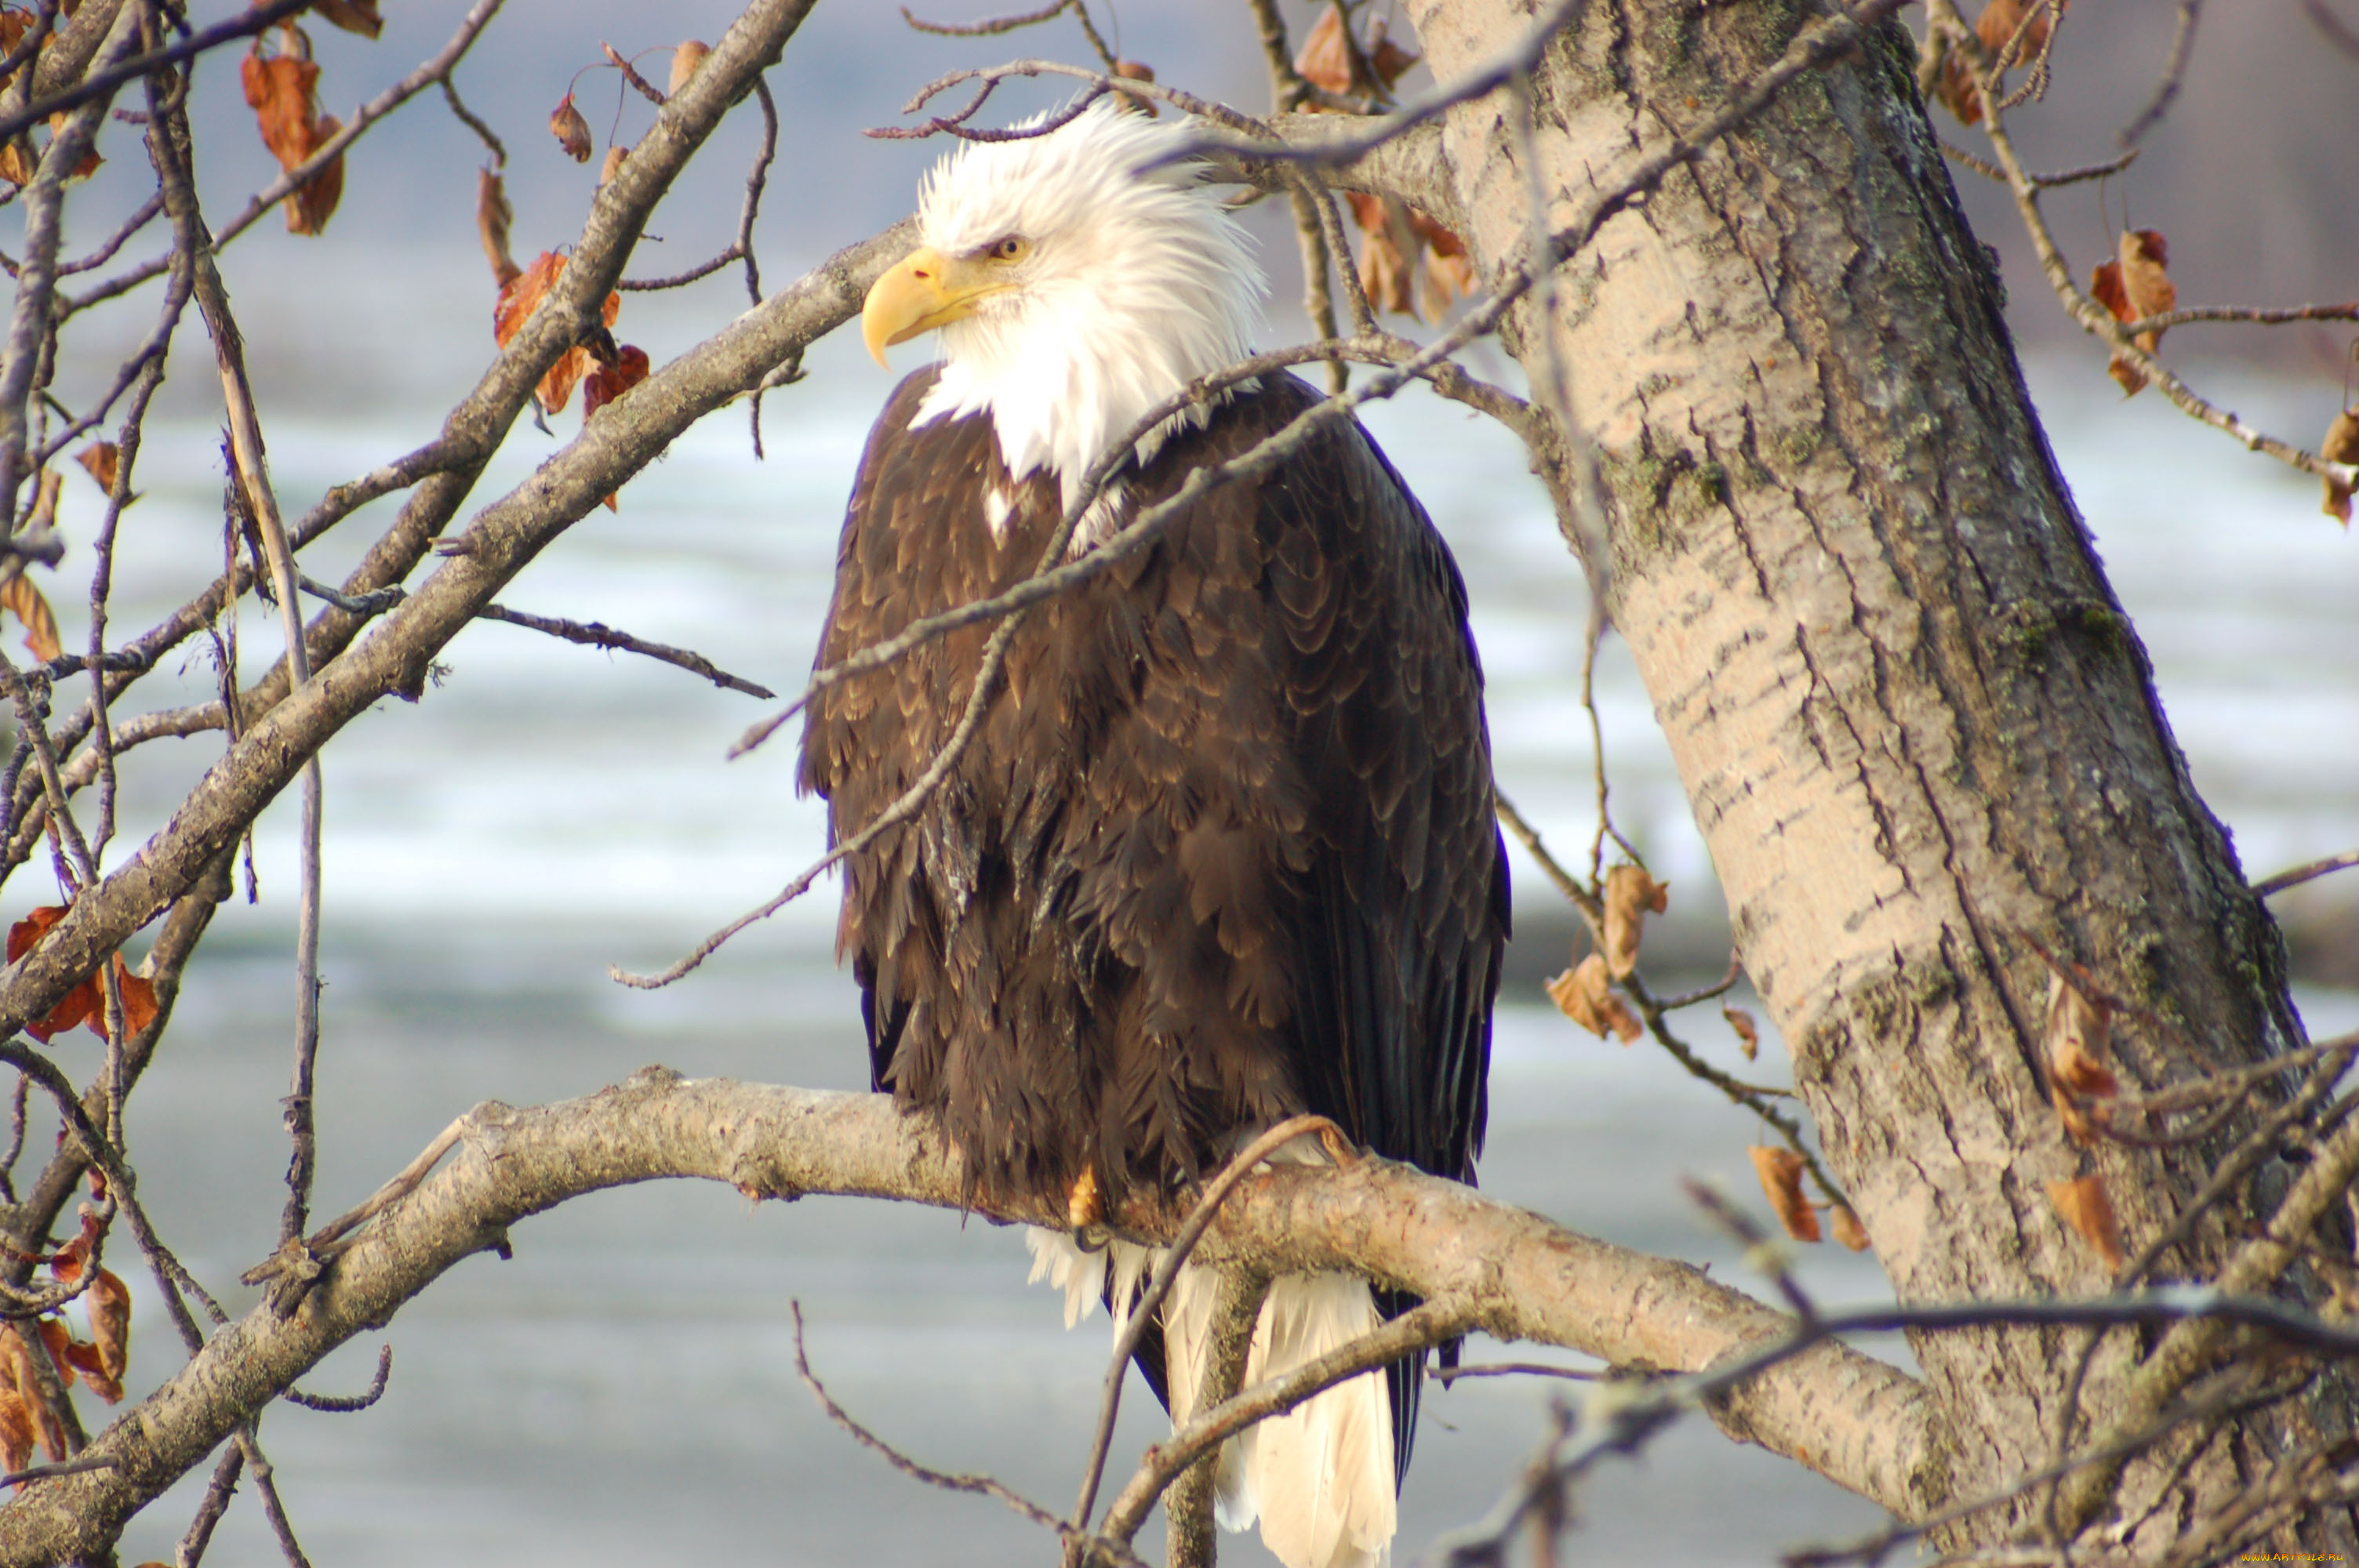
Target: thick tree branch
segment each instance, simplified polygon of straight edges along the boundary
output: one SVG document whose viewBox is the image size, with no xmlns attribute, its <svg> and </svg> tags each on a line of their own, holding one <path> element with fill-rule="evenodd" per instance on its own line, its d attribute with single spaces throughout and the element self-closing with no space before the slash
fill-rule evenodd
<svg viewBox="0 0 2359 1568">
<path fill-rule="evenodd" d="M 679 1077 L 653 1068 L 596 1096 L 527 1110 L 487 1102 L 461 1123 L 451 1161 L 353 1234 L 288 1316 L 266 1304 L 217 1333 L 180 1372 L 97 1438 L 90 1452 L 115 1459 L 117 1467 L 38 1485 L 0 1509 L 0 1568 L 28 1568 L 100 1550 L 125 1520 L 348 1337 L 377 1326 L 462 1259 L 501 1247 L 513 1224 L 586 1192 L 663 1177 L 711 1178 L 767 1198 L 833 1194 L 970 1208 L 965 1176 L 939 1137 L 884 1098 Z M 1564 1345 L 1627 1367 L 1695 1368 L 1759 1352 L 1793 1334 L 1795 1320 L 1709 1280 L 1699 1270 L 1593 1240 L 1461 1186 L 1372 1157 L 1343 1170 L 1290 1166 L 1253 1173 L 1226 1201 L 1197 1252 L 1206 1261 L 1252 1261 L 1277 1271 L 1365 1270 L 1386 1282 L 1469 1303 L 1470 1322 L 1497 1336 Z M 1908 1516 L 1926 1511 L 1936 1466 L 1928 1396 L 1902 1372 L 1835 1344 L 1821 1344 L 1731 1392 L 1717 1414 L 1725 1425 Z M 1170 1236 L 1179 1217 L 1141 1207 L 1122 1216 L 1125 1228 L 1153 1239 Z M 988 1217 L 1061 1225 L 1064 1216 L 1018 1212 Z"/>
</svg>

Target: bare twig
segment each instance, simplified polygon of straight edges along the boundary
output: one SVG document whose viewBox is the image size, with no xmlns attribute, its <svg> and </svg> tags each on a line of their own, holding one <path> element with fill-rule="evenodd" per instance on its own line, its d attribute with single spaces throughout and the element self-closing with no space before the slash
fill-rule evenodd
<svg viewBox="0 0 2359 1568">
<path fill-rule="evenodd" d="M 387 1344 L 381 1346 L 373 1379 L 367 1390 L 356 1396 L 326 1396 L 310 1394 L 288 1386 L 280 1396 L 292 1403 L 321 1412 L 351 1413 L 367 1410 L 381 1399 L 387 1386 L 393 1357 L 392 1346 Z"/>
<path fill-rule="evenodd" d="M 1574 1381 L 1607 1381 L 1623 1379 L 1631 1375 L 1613 1369 L 1570 1368 L 1549 1363 L 1507 1362 L 1504 1363 L 1463 1363 L 1454 1368 L 1439 1368 L 1429 1375 L 1446 1388 L 1461 1379 L 1521 1376 L 1530 1376 Z"/>
<path fill-rule="evenodd" d="M 2267 897 L 2337 871 L 2359 865 L 2359 849 L 2331 856 L 2277 873 L 2254 886 L 2255 894 Z"/>
<path fill-rule="evenodd" d="M 289 1568 L 311 1568 L 296 1538 L 275 1484 L 275 1472 L 261 1449 L 255 1425 L 250 1422 L 239 1433 L 236 1442 L 245 1457 L 262 1507 Z"/>
<path fill-rule="evenodd" d="M 121 1462 L 110 1455 L 86 1454 L 69 1461 L 37 1465 L 22 1470 L 0 1475 L 0 1487 L 15 1487 L 39 1481 L 114 1467 Z"/>
<path fill-rule="evenodd" d="M 667 94 L 656 87 L 638 72 L 634 64 L 609 43 L 602 41 L 601 48 L 609 64 L 618 70 L 625 82 L 650 103 L 660 108 L 667 101 Z"/>
<path fill-rule="evenodd" d="M 722 687 L 765 699 L 775 699 L 775 691 L 725 671 L 692 651 L 647 641 L 596 622 L 583 622 L 514 611 L 493 603 L 481 611 L 479 618 L 525 627 L 579 644 L 638 654 L 693 673 Z"/>
<path fill-rule="evenodd" d="M 312 676 L 292 548 L 269 478 L 262 433 L 237 327 L 208 242 L 187 161 L 190 141 L 184 104 L 170 113 L 155 145 L 165 152 L 157 164 L 176 231 L 193 239 L 195 297 L 212 341 L 229 420 L 229 437 L 241 495 L 259 528 L 279 603 L 289 691 L 304 686 Z M 293 1148 L 288 1175 L 288 1198 L 281 1221 L 281 1239 L 299 1236 L 306 1225 L 316 1156 L 313 1087 L 319 1033 L 319 943 L 322 781 L 315 752 L 302 760 L 297 952 L 297 996 L 294 1059 L 284 1117 Z M 264 1468 L 257 1453 L 248 1452 L 258 1488 L 264 1488 Z M 500 0 L 478 0 L 476 10 L 487 16 Z"/>
<path fill-rule="evenodd" d="M 835 1401 L 810 1368 L 804 1342 L 804 1325 L 799 1299 L 790 1303 L 796 1337 L 796 1365 L 799 1375 L 832 1422 L 864 1446 L 883 1456 L 898 1472 L 940 1489 L 995 1498 L 1024 1518 L 1070 1541 L 1079 1539 L 1078 1533 L 1062 1519 L 988 1476 L 940 1472 L 918 1463 L 865 1428 Z M 1123 1551 L 1114 1559 L 1127 1568 L 1145 1568 L 1134 1555 Z"/>
<path fill-rule="evenodd" d="M 1000 35 L 1052 20 L 1070 7 L 1072 0 L 1054 0 L 1051 4 L 1034 11 L 985 18 L 975 22 L 960 24 L 936 22 L 916 16 L 906 5 L 898 8 L 906 25 L 915 31 L 936 36 L 967 38 Z"/>
<path fill-rule="evenodd" d="M 2190 59 L 2201 8 L 2201 0 L 2179 0 L 2177 18 L 2171 45 L 2159 79 L 2147 104 L 2119 134 L 2116 141 L 2126 149 L 2137 146 L 2167 114 L 2180 89 Z"/>
<path fill-rule="evenodd" d="M 1172 1242 L 1158 1261 L 1146 1288 L 1124 1314 L 1104 1382 L 1090 1457 L 1070 1523 L 1077 1530 L 1085 1530 L 1094 1508 L 1129 1364 L 1148 1327 L 1160 1322 L 1158 1314 L 1179 1274 L 1223 1202 L 1258 1162 L 1293 1139 L 1314 1132 L 1343 1136 L 1327 1118 L 1307 1115 L 1291 1118 L 1262 1131 L 1207 1184 Z"/>
<path fill-rule="evenodd" d="M 215 1468 L 199 1509 L 176 1552 L 175 1568 L 199 1568 L 218 1522 L 225 1513 L 244 1468 L 243 1449 L 234 1443 L 228 1446 Z"/>
<path fill-rule="evenodd" d="M 507 159 L 504 144 L 491 127 L 465 105 L 457 91 L 453 73 L 446 70 L 438 81 L 451 114 L 475 134 L 493 156 L 495 167 L 504 167 Z"/>
<path fill-rule="evenodd" d="M 1322 1390 L 1461 1336 L 1481 1315 L 1467 1300 L 1443 1297 L 1427 1301 L 1364 1336 L 1248 1390 L 1198 1415 L 1169 1439 L 1149 1448 L 1138 1470 L 1111 1506 L 1098 1539 L 1127 1544 L 1171 1478 L 1201 1456 L 1213 1453 L 1226 1439 L 1262 1420 L 1288 1411 Z"/>
</svg>

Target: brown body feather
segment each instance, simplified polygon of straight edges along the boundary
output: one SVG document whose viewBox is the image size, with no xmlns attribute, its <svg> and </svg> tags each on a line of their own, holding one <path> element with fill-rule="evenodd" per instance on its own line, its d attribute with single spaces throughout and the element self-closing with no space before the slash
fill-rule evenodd
<svg viewBox="0 0 2359 1568">
<path fill-rule="evenodd" d="M 1111 1198 L 1141 1183 L 1169 1192 L 1217 1167 L 1238 1133 L 1305 1110 L 1326 1115 L 1378 1153 L 1466 1181 L 1482 1137 L 1490 1023 L 1509 910 L 1476 661 L 1458 570 L 1422 511 L 1364 433 L 1349 422 L 1327 426 L 1271 475 L 1224 486 L 1196 503 L 1144 554 L 1034 611 L 1010 646 L 1006 684 L 972 745 L 916 818 L 847 860 L 839 946 L 862 986 L 875 1087 L 940 1119 L 982 1198 L 1029 1195 L 1058 1207 L 1085 1168 Z M 872 433 L 848 512 L 821 664 L 835 662 L 932 613 L 1012 586 L 1036 565 L 1060 515 L 1054 479 L 1009 480 L 986 416 L 908 427 L 932 373 L 904 381 Z M 928 643 L 886 670 L 828 688 L 810 708 L 800 782 L 828 797 L 832 835 L 857 832 L 923 773 L 962 712 L 988 628 L 972 628 Z M 1134 507 L 1170 495 L 1192 470 L 1242 453 L 1317 398 L 1289 375 L 1231 400 L 1127 481 Z M 1013 503 L 997 537 L 984 510 L 995 488 Z"/>
</svg>

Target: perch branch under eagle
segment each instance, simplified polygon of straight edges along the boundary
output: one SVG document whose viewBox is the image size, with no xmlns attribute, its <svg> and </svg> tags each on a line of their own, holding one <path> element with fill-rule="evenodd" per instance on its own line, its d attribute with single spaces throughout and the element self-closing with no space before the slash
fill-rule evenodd
<svg viewBox="0 0 2359 1568">
<path fill-rule="evenodd" d="M 875 1086 L 943 1125 L 979 1198 L 1048 1200 L 1084 1233 L 1127 1190 L 1183 1191 L 1266 1126 L 1310 1111 L 1383 1155 L 1470 1183 L 1484 1125 L 1490 1021 L 1510 911 L 1475 655 L 1460 573 L 1420 506 L 1356 423 L 1333 421 L 1272 471 L 1211 490 L 1143 552 L 1034 611 L 1015 637 L 983 724 L 919 812 L 846 860 L 839 946 L 861 986 Z M 1189 383 L 1243 358 L 1264 286 L 1241 231 L 1189 163 L 1169 161 L 1178 134 L 1101 102 L 1053 133 L 963 148 L 933 169 L 919 195 L 920 247 L 874 286 L 863 319 L 871 351 L 939 330 L 942 361 L 901 383 L 872 431 L 849 506 L 820 664 L 832 664 L 924 617 L 1005 589 L 1032 571 L 1104 446 Z M 1253 1522 L 1289 1568 L 1344 1568 L 1384 1559 L 1413 1432 L 1423 1357 L 1341 1386 L 1229 1443 L 1220 1464 L 1219 1514 L 1232 1530 Z M 969 702 L 988 629 L 971 626 L 923 644 L 893 666 L 822 690 L 808 711 L 800 782 L 827 797 L 832 835 L 855 834 L 928 770 Z M 1284 373 L 1244 384 L 1158 427 L 1089 505 L 1071 547 L 1084 550 L 1205 467 L 1245 452 L 1319 397 Z M 1246 1376 L 1258 1380 L 1347 1341 L 1410 1303 L 1347 1275 L 1278 1280 L 1265 1303 Z M 1187 1269 L 1137 1359 L 1177 1418 L 1196 1398 L 1216 1281 Z M 1141 1248 L 1036 1231 L 1036 1271 L 1066 1290 L 1069 1324 L 1100 1299 L 1123 1314 L 1149 1260 Z"/>
</svg>

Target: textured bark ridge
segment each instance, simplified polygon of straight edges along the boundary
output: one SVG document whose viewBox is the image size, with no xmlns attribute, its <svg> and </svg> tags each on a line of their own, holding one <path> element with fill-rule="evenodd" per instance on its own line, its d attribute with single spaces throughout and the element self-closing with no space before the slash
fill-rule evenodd
<svg viewBox="0 0 2359 1568">
<path fill-rule="evenodd" d="M 2028 405 L 1984 247 L 1969 233 L 1913 86 L 1907 36 L 1892 27 L 1851 59 L 1799 80 L 1754 124 L 1617 218 L 1561 271 L 1554 328 L 1574 420 L 1595 445 L 1613 505 L 1611 608 L 1652 693 L 1734 913 L 1742 957 L 1785 1036 L 1829 1155 L 1905 1302 L 2104 1289 L 2107 1271 L 2051 1210 L 2047 1184 L 2101 1172 L 2134 1249 L 2159 1235 L 2220 1149 L 2079 1151 L 2049 1106 L 2037 1059 L 2049 973 L 2027 936 L 2180 1025 L 2177 1043 L 2124 1026 L 2124 1087 L 2147 1087 L 2251 1059 L 2296 1039 L 2277 936 L 2169 739 L 2142 649 L 2105 580 Z M 1646 147 L 1695 124 L 1782 49 L 1812 14 L 1780 3 L 1704 8 L 1668 0 L 1593 5 L 1535 76 L 1534 155 L 1560 224 Z M 1995 1331 L 1922 1337 L 1916 1346 L 1948 1423 L 1948 1495 L 1962 1499 L 2046 1462 L 2079 1335 Z M 1488 269 L 1524 254 L 1527 177 L 1501 97 L 1455 110 L 1442 133 L 1457 206 Z M 2264 1466 L 2293 1433 L 2261 1423 L 2171 1482 L 2164 1461 L 2131 1470 L 2117 1500 L 2131 1527 L 2163 1531 Z M 1428 0 L 1410 8 L 1440 79 L 1484 63 L 1517 22 L 1504 0 Z M 2217 1224 L 2159 1266 L 2165 1277 L 2212 1273 L 2226 1244 Z M 2132 1355 L 2117 1335 L 2082 1407 L 2101 1420 Z"/>
</svg>

